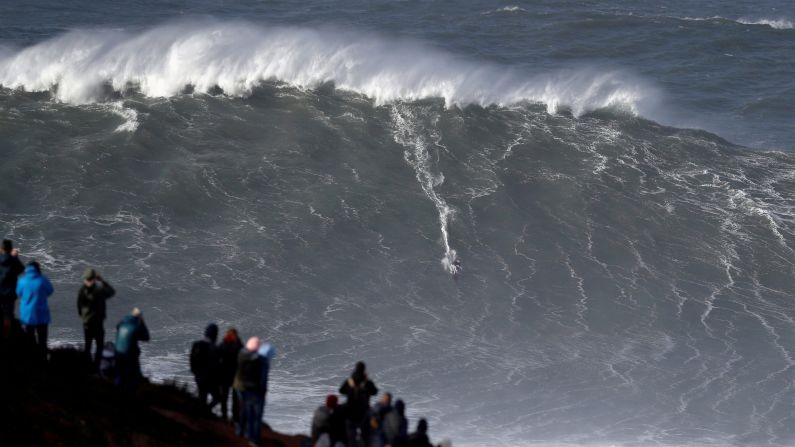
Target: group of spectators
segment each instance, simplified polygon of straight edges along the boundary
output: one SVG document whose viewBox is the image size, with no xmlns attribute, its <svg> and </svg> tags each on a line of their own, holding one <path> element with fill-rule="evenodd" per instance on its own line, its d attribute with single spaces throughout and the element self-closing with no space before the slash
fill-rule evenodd
<svg viewBox="0 0 795 447">
<path fill-rule="evenodd" d="M 205 329 L 204 338 L 193 343 L 191 347 L 189 361 L 191 371 L 194 375 L 200 403 L 210 410 L 220 403 L 222 418 L 229 419 L 228 405 L 231 393 L 231 416 L 237 434 L 246 437 L 251 444 L 259 445 L 261 440 L 261 430 L 267 391 L 271 360 L 275 354 L 275 349 L 268 343 L 262 343 L 258 337 L 250 337 L 244 346 L 236 329 L 232 328 L 228 329 L 221 342 L 216 344 L 218 335 L 218 326 L 212 322 Z"/>
<path fill-rule="evenodd" d="M 83 323 L 84 335 L 84 351 L 91 366 L 127 390 L 133 388 L 141 378 L 139 342 L 149 341 L 149 333 L 140 310 L 136 308 L 118 323 L 115 342 L 105 343 L 104 323 L 106 316 L 106 301 L 115 295 L 115 289 L 93 269 L 87 269 L 83 276 L 83 283 L 79 289 L 77 297 L 77 312 Z M 24 334 L 39 359 L 46 359 L 48 354 L 48 328 L 51 321 L 48 299 L 54 292 L 54 288 L 37 261 L 30 261 L 24 266 L 11 240 L 5 239 L 0 244 L 0 317 L 2 321 L 0 340 L 10 340 L 17 320 L 15 315 L 16 303 L 19 299 L 19 323 Z M 96 349 L 92 355 L 92 343 Z"/>
<path fill-rule="evenodd" d="M 371 408 L 370 403 L 371 397 L 377 395 L 378 389 L 368 376 L 365 363 L 360 361 L 356 364 L 351 376 L 344 381 L 339 389 L 339 394 L 346 397 L 346 403 L 340 404 L 337 394 L 331 394 L 326 397 L 325 405 L 318 407 L 313 416 L 311 431 L 311 439 L 313 447 L 433 447 L 427 435 L 428 425 L 426 419 L 419 419 L 415 433 L 408 434 L 408 421 L 405 415 L 405 402 L 399 398 L 393 403 L 393 395 L 388 392 L 383 393 L 380 399 Z"/>
<path fill-rule="evenodd" d="M 190 352 L 190 368 L 195 378 L 199 401 L 209 411 L 220 404 L 221 417 L 230 418 L 229 403 L 231 396 L 231 417 L 237 434 L 246 438 L 252 445 L 260 445 L 270 366 L 276 350 L 268 343 L 262 343 L 258 337 L 250 337 L 244 345 L 236 329 L 228 329 L 221 341 L 217 342 L 219 327 L 213 323 L 206 327 L 203 338 L 193 343 Z M 427 421 L 420 418 L 415 432 L 409 434 L 404 402 L 398 398 L 393 405 L 391 393 L 385 393 L 373 407 L 369 400 L 379 392 L 369 377 L 364 363 L 358 361 L 351 376 L 345 380 L 339 389 L 339 394 L 346 397 L 345 403 L 340 403 L 337 394 L 327 396 L 325 404 L 318 408 L 313 415 L 311 437 L 312 447 L 430 447 Z M 85 361 L 99 374 L 114 381 L 124 390 L 133 390 L 142 378 L 139 342 L 150 341 L 149 332 L 140 310 L 135 308 L 117 324 L 115 342 L 105 342 L 106 301 L 115 295 L 115 289 L 94 269 L 87 269 L 83 276 L 83 282 L 77 294 L 77 312 L 83 323 Z M 0 245 L 0 342 L 13 339 L 16 303 L 19 299 L 19 326 L 39 359 L 47 359 L 48 327 L 51 321 L 48 299 L 55 290 L 36 260 L 23 264 L 11 240 L 5 239 Z"/>
</svg>

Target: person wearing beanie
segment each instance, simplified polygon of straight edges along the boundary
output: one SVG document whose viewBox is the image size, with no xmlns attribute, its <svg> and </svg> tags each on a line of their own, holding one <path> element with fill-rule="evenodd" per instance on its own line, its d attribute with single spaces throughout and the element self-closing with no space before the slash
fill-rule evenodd
<svg viewBox="0 0 795 447">
<path fill-rule="evenodd" d="M 115 347 L 116 351 L 117 384 L 127 390 L 132 390 L 136 387 L 142 376 L 140 366 L 140 353 L 139 342 L 148 342 L 150 339 L 149 331 L 145 324 L 142 313 L 137 307 L 132 310 L 131 314 L 126 316 L 118 323 Z"/>
<path fill-rule="evenodd" d="M 347 445 L 344 414 L 344 408 L 338 404 L 338 396 L 330 393 L 326 398 L 325 405 L 321 405 L 314 411 L 311 428 L 311 444 L 315 446 L 323 435 L 329 439 L 326 445 L 335 446 L 338 442 Z"/>
<path fill-rule="evenodd" d="M 37 262 L 33 261 L 27 265 L 24 275 L 17 281 L 16 292 L 20 300 L 20 321 L 28 337 L 36 348 L 39 356 L 46 359 L 47 350 L 48 326 L 51 320 L 50 312 L 48 304 L 48 298 L 54 291 L 53 287 L 48 278 L 42 274 L 40 266 Z"/>
<path fill-rule="evenodd" d="M 115 291 L 112 286 L 103 279 L 95 269 L 87 269 L 83 276 L 83 284 L 78 292 L 77 303 L 78 314 L 82 320 L 84 332 L 84 350 L 86 357 L 93 360 L 93 367 L 97 368 L 101 359 L 105 336 L 104 325 L 106 314 L 106 301 L 115 295 Z M 95 345 L 96 351 L 92 357 L 92 341 Z"/>
<path fill-rule="evenodd" d="M 238 356 L 238 362 L 236 374 L 233 383 L 233 387 L 238 396 L 240 404 L 240 415 L 236 432 L 243 436 L 256 445 L 260 444 L 263 405 L 261 401 L 262 391 L 261 387 L 262 379 L 262 367 L 263 363 L 258 352 L 261 344 L 259 338 L 252 337 L 245 343 L 245 348 L 241 350 Z"/>
<path fill-rule="evenodd" d="M 237 364 L 238 356 L 243 346 L 239 336 L 235 328 L 230 328 L 226 333 L 217 349 L 219 364 L 219 376 L 221 411 L 223 419 L 228 419 L 228 402 L 231 389 L 237 369 Z M 232 392 L 231 395 L 232 401 L 231 416 L 233 422 L 237 423 L 239 416 L 239 402 L 236 393 Z"/>
<path fill-rule="evenodd" d="M 346 409 L 348 438 L 351 443 L 355 442 L 359 435 L 364 443 L 369 439 L 370 427 L 368 415 L 370 407 L 370 398 L 378 393 L 378 390 L 374 384 L 368 377 L 365 362 L 359 361 L 355 366 L 354 370 L 350 377 L 343 383 L 339 390 L 339 393 L 346 396 Z"/>
<path fill-rule="evenodd" d="M 220 367 L 216 344 L 218 333 L 218 326 L 211 322 L 206 328 L 204 334 L 204 338 L 193 343 L 191 348 L 189 360 L 191 371 L 194 375 L 199 397 L 201 404 L 211 410 L 214 406 L 220 402 L 220 390 L 219 379 Z M 207 405 L 207 398 L 209 394 L 211 402 Z"/>
</svg>

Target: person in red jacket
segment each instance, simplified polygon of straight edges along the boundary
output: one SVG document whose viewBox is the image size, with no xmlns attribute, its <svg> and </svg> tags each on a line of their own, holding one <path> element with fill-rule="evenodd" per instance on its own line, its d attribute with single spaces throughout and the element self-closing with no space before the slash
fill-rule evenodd
<svg viewBox="0 0 795 447">
<path fill-rule="evenodd" d="M 230 393 L 237 369 L 238 356 L 243 346 L 237 331 L 235 328 L 230 328 L 226 333 L 222 341 L 218 346 L 220 397 L 221 405 L 221 414 L 224 419 L 228 419 L 228 402 L 230 395 L 232 400 L 231 417 L 233 422 L 238 423 L 239 415 L 239 399 L 235 392 Z"/>
</svg>

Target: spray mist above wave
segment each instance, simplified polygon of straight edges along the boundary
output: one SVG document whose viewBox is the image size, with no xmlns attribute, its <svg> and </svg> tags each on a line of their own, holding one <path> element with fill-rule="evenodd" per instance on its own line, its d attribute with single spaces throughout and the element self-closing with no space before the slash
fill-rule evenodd
<svg viewBox="0 0 795 447">
<path fill-rule="evenodd" d="M 168 97 L 180 94 L 190 85 L 197 92 L 209 93 L 220 87 L 226 95 L 245 96 L 263 81 L 280 81 L 304 90 L 331 82 L 337 88 L 365 95 L 377 104 L 431 98 L 443 98 L 447 106 L 472 104 L 505 106 L 525 102 L 544 103 L 552 114 L 564 105 L 577 115 L 600 108 L 614 108 L 644 116 L 644 105 L 654 101 L 655 91 L 644 83 L 618 71 L 598 72 L 587 69 L 543 75 L 530 76 L 513 69 L 461 58 L 416 42 L 401 42 L 377 36 L 336 30 L 289 27 L 265 27 L 243 22 L 205 21 L 170 23 L 137 33 L 112 30 L 76 30 L 29 47 L 0 56 L 0 87 L 30 91 L 51 91 L 57 100 L 79 104 L 99 101 L 108 85 L 120 93 L 133 87 L 146 96 Z"/>
</svg>

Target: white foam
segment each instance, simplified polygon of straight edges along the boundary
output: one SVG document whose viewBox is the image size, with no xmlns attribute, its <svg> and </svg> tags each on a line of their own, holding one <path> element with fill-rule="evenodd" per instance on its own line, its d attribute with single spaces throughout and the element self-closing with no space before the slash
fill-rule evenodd
<svg viewBox="0 0 795 447">
<path fill-rule="evenodd" d="M 123 103 L 119 101 L 120 102 L 111 103 L 109 110 L 113 113 L 121 117 L 126 121 L 117 127 L 114 132 L 125 132 L 134 133 L 137 129 L 139 125 L 138 118 L 138 112 L 134 109 L 124 107 Z"/>
<path fill-rule="evenodd" d="M 457 251 L 451 248 L 449 238 L 449 224 L 454 212 L 444 199 L 435 189 L 445 181 L 442 173 L 434 174 L 431 165 L 431 157 L 428 147 L 429 143 L 428 138 L 423 134 L 411 109 L 398 105 L 392 108 L 392 118 L 395 129 L 393 133 L 395 141 L 407 148 L 404 154 L 404 159 L 415 171 L 416 178 L 425 194 L 434 204 L 437 210 L 442 238 L 442 242 L 445 252 L 441 262 L 444 269 L 451 274 L 459 273 L 458 267 L 454 263 L 457 259 Z M 431 135 L 438 145 L 441 139 L 439 135 Z"/>
<path fill-rule="evenodd" d="M 754 19 L 745 17 L 743 18 L 733 19 L 721 16 L 713 16 L 709 17 L 683 17 L 682 20 L 693 21 L 726 21 L 746 25 L 761 25 L 768 26 L 775 29 L 795 29 L 795 22 L 785 18 L 779 18 L 775 19 L 765 18 Z"/>
<path fill-rule="evenodd" d="M 526 10 L 518 6 L 511 5 L 484 12 L 483 15 L 487 15 L 496 13 L 507 12 L 525 12 Z"/>
<path fill-rule="evenodd" d="M 588 68 L 545 74 L 527 74 L 505 67 L 459 57 L 419 43 L 332 29 L 258 26 L 244 22 L 203 21 L 170 23 L 137 33 L 114 30 L 76 30 L 26 48 L 0 54 L 0 86 L 31 91 L 51 91 L 58 100 L 79 104 L 101 101 L 107 85 L 122 93 L 134 87 L 148 97 L 169 97 L 178 95 L 189 85 L 197 92 L 210 92 L 219 87 L 230 96 L 246 96 L 263 81 L 280 81 L 300 89 L 310 89 L 332 81 L 337 88 L 365 95 L 379 105 L 401 100 L 413 100 L 436 97 L 444 99 L 447 106 L 472 104 L 485 105 L 507 105 L 525 102 L 544 103 L 553 114 L 562 106 L 569 107 L 575 115 L 609 106 L 640 114 L 644 104 L 656 96 L 654 89 L 620 71 L 599 72 Z"/>
<path fill-rule="evenodd" d="M 784 18 L 772 19 L 765 18 L 757 19 L 741 18 L 737 20 L 738 23 L 752 25 L 765 25 L 775 29 L 795 29 L 795 23 L 792 21 Z"/>
</svg>

